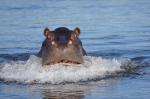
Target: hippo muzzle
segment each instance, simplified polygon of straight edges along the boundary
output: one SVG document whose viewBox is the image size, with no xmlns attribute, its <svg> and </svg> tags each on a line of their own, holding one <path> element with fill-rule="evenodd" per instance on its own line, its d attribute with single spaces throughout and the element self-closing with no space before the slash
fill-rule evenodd
<svg viewBox="0 0 150 99">
<path fill-rule="evenodd" d="M 53 31 L 50 31 L 47 27 L 44 31 L 44 34 L 46 38 L 45 39 L 43 43 L 40 51 L 38 55 L 42 58 L 42 63 L 43 65 L 47 65 L 61 63 L 65 63 L 80 64 L 84 63 L 83 56 L 87 54 L 86 53 L 82 45 L 82 43 L 80 39 L 79 38 L 80 30 L 79 28 L 75 28 L 73 31 L 68 29 L 64 27 L 60 27 L 62 28 L 58 28 Z"/>
</svg>

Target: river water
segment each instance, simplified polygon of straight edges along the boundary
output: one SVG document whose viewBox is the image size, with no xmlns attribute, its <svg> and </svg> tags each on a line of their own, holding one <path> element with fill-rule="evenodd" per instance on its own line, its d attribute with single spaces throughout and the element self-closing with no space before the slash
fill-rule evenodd
<svg viewBox="0 0 150 99">
<path fill-rule="evenodd" d="M 71 99 L 149 99 L 150 95 L 150 44 L 150 0 L 1 0 L 0 3 L 0 99 L 51 99 L 55 98 L 59 99 L 64 98 Z M 87 52 L 89 55 L 84 57 L 85 63 L 81 65 L 75 65 L 65 66 L 61 64 L 58 64 L 46 67 L 42 67 L 40 58 L 36 57 L 35 55 L 40 49 L 43 39 L 44 41 L 43 31 L 45 27 L 49 27 L 50 31 L 58 27 L 63 27 L 61 26 L 71 29 L 78 27 L 81 29 L 81 33 L 80 37 Z"/>
</svg>

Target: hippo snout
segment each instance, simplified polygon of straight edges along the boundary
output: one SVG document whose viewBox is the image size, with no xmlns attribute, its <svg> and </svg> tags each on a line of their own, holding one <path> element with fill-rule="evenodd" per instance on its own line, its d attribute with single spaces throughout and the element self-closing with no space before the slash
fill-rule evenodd
<svg viewBox="0 0 150 99">
<path fill-rule="evenodd" d="M 83 58 L 83 57 L 82 53 L 77 50 L 73 50 L 69 48 L 65 48 L 65 46 L 63 50 L 62 48 L 54 49 L 56 50 L 49 53 L 48 54 L 48 55 L 43 58 L 43 64 L 49 64 L 64 63 L 69 63 L 80 64 L 84 63 Z"/>
</svg>

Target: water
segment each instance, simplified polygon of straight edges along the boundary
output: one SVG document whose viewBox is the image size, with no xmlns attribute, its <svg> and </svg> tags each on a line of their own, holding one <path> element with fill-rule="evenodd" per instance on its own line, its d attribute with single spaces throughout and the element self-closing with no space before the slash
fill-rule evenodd
<svg viewBox="0 0 150 99">
<path fill-rule="evenodd" d="M 39 99 L 58 98 L 97 99 L 148 99 L 150 96 L 150 82 L 150 42 L 150 4 L 150 0 L 111 0 L 108 1 L 104 0 L 60 0 L 62 1 L 54 0 L 32 0 L 28 1 L 24 0 L 1 0 L 0 3 L 0 71 L 0 98 L 5 99 Z M 53 66 L 43 68 L 41 64 L 41 59 L 34 55 L 39 51 L 43 40 L 44 40 L 43 31 L 45 27 L 49 27 L 50 31 L 60 26 L 64 26 L 73 29 L 76 27 L 80 27 L 81 31 L 80 37 L 89 56 L 84 57 L 86 63 L 76 66 L 72 65 L 67 67 L 61 64 L 57 64 Z"/>
</svg>

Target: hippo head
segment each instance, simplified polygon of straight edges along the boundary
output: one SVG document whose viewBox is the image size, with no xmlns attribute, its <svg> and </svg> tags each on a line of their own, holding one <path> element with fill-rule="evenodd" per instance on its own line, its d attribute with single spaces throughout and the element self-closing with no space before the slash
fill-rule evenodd
<svg viewBox="0 0 150 99">
<path fill-rule="evenodd" d="M 84 50 L 82 46 L 82 43 L 79 38 L 80 33 L 80 29 L 78 28 L 73 29 L 75 30 L 68 30 L 70 29 L 63 27 L 59 27 L 61 28 L 57 28 L 53 31 L 52 31 L 47 28 L 45 28 L 44 32 L 45 40 L 42 45 L 41 51 L 40 51 L 42 59 L 42 64 L 45 65 L 60 63 L 65 63 L 82 64 L 84 62 L 83 59 L 83 55 L 85 55 Z"/>
</svg>

